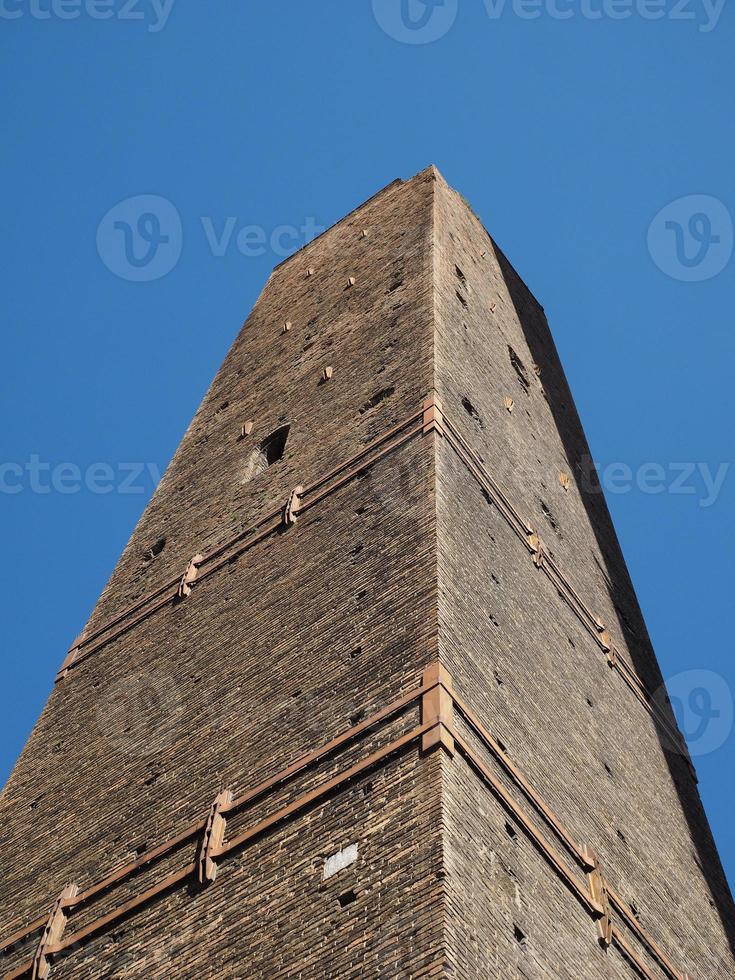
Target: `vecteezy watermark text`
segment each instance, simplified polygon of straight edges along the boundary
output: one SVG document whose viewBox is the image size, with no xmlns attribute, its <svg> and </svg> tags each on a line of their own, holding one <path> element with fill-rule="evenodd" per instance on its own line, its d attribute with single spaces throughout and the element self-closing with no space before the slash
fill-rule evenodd
<svg viewBox="0 0 735 980">
<path fill-rule="evenodd" d="M 591 21 L 611 20 L 620 21 L 635 18 L 650 21 L 666 20 L 673 21 L 695 22 L 702 33 L 708 33 L 716 27 L 725 5 L 725 0 L 483 0 L 490 20 L 499 20 L 507 10 L 520 19 L 535 20 L 545 16 L 555 20 L 569 20 L 576 17 Z"/>
<path fill-rule="evenodd" d="M 708 33 L 716 28 L 725 6 L 725 0 L 483 0 L 488 19 L 493 22 L 512 16 L 522 20 L 533 21 L 545 18 L 564 22 L 575 18 L 594 22 L 603 20 L 623 21 L 635 18 L 647 21 L 667 20 L 694 23 L 700 32 Z M 386 34 L 401 43 L 413 45 L 429 44 L 445 36 L 455 24 L 459 10 L 459 0 L 372 0 L 373 13 L 376 21 Z"/>
<path fill-rule="evenodd" d="M 114 493 L 121 494 L 145 494 L 156 488 L 161 478 L 161 470 L 157 463 L 129 462 L 95 462 L 84 467 L 68 462 L 52 463 L 42 460 L 40 456 L 33 454 L 24 462 L 0 462 L 0 495 L 16 495 L 25 492 L 44 495 L 55 493 L 67 495 L 77 494 L 82 491 L 102 495 Z"/>
<path fill-rule="evenodd" d="M 145 22 L 149 33 L 158 33 L 166 26 L 176 0 L 0 0 L 0 19 L 13 20 L 28 18 L 39 21 L 47 21 L 52 19 L 70 21 L 85 17 L 94 20 L 104 21 L 115 20 L 121 22 Z"/>
<path fill-rule="evenodd" d="M 715 462 L 644 461 L 636 464 L 620 461 L 600 463 L 585 455 L 580 460 L 573 474 L 559 474 L 559 482 L 555 484 L 555 490 L 562 494 L 575 483 L 583 494 L 608 494 L 617 496 L 635 493 L 647 496 L 668 495 L 687 497 L 691 503 L 703 509 L 711 508 L 720 498 L 732 465 L 731 461 Z M 498 465 L 495 474 L 501 485 L 511 486 L 526 482 L 531 486 L 538 480 L 539 469 L 529 464 L 525 466 L 520 463 Z M 569 479 L 562 482 L 562 475 Z"/>
<path fill-rule="evenodd" d="M 730 461 L 714 464 L 702 462 L 669 462 L 665 464 L 658 462 L 645 462 L 635 467 L 623 462 L 613 462 L 599 467 L 590 459 L 580 466 L 581 487 L 587 492 L 593 492 L 601 487 L 607 493 L 616 495 L 625 494 L 635 491 L 648 495 L 672 494 L 696 497 L 699 508 L 707 508 L 715 504 L 720 495 L 731 466 Z"/>
<path fill-rule="evenodd" d="M 120 278 L 135 282 L 150 282 L 161 278 L 173 270 L 179 261 L 184 243 L 184 226 L 179 210 L 170 200 L 157 195 L 144 194 L 127 198 L 119 202 L 106 213 L 97 227 L 96 240 L 98 254 L 108 269 Z M 247 258 L 255 258 L 270 253 L 278 259 L 285 259 L 327 230 L 309 215 L 297 224 L 283 224 L 267 229 L 260 225 L 248 224 L 231 215 L 220 219 L 210 216 L 200 216 L 196 229 L 212 256 L 220 258 L 234 251 Z"/>
<path fill-rule="evenodd" d="M 307 217 L 300 226 L 280 225 L 270 230 L 258 225 L 242 225 L 236 216 L 228 216 L 217 229 L 215 219 L 206 215 L 200 219 L 207 243 L 213 256 L 218 257 L 224 256 L 233 245 L 244 257 L 258 257 L 270 253 L 281 258 L 287 257 L 325 231 L 325 227 L 318 225 L 314 217 Z"/>
</svg>

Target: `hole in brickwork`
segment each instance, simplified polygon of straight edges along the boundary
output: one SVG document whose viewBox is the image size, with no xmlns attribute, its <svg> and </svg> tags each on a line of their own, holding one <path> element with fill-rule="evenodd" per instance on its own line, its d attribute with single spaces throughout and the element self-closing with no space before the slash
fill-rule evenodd
<svg viewBox="0 0 735 980">
<path fill-rule="evenodd" d="M 627 839 L 625 835 L 622 831 L 618 830 L 617 831 L 617 835 L 621 842 L 628 844 L 627 843 Z"/>
<path fill-rule="evenodd" d="M 631 911 L 635 919 L 639 922 L 641 921 L 640 914 L 638 909 L 636 905 L 632 902 L 630 902 L 629 905 Z"/>
<path fill-rule="evenodd" d="M 395 291 L 403 285 L 404 281 L 404 271 L 403 264 L 399 263 L 392 273 L 391 283 L 386 291 L 386 295 L 387 295 Z"/>
<path fill-rule="evenodd" d="M 592 699 L 588 697 L 587 696 L 586 701 L 589 707 L 593 707 L 594 705 L 594 703 Z"/>
<path fill-rule="evenodd" d="M 463 285 L 466 285 L 466 279 L 465 275 L 462 270 L 458 265 L 455 265 L 455 273 L 457 277 Z"/>
<path fill-rule="evenodd" d="M 164 549 L 166 547 L 167 539 L 164 536 L 155 542 L 150 548 L 146 550 L 143 556 L 143 561 L 148 562 L 154 560 Z"/>
<path fill-rule="evenodd" d="M 295 699 L 301 696 L 302 692 L 299 688 L 291 693 L 291 697 Z"/>
<path fill-rule="evenodd" d="M 512 347 L 508 346 L 509 357 L 512 365 L 515 371 L 519 381 L 525 392 L 528 394 L 530 389 L 530 381 L 525 366 Z"/>
<path fill-rule="evenodd" d="M 358 646 L 352 650 L 349 654 L 350 659 L 355 659 L 362 654 L 362 647 Z"/>
<path fill-rule="evenodd" d="M 621 621 L 632 636 L 637 638 L 637 634 L 629 618 L 616 602 L 614 604 L 616 611 Z M 607 579 L 608 583 L 611 580 Z"/>
<path fill-rule="evenodd" d="M 290 425 L 284 425 L 277 429 L 262 441 L 260 445 L 251 452 L 246 462 L 241 480 L 244 485 L 259 474 L 282 459 L 285 451 L 290 429 Z"/>
<path fill-rule="evenodd" d="M 496 682 L 498 686 L 502 686 L 503 682 L 502 676 L 500 674 L 496 668 L 494 671 L 494 677 Z"/>
<path fill-rule="evenodd" d="M 500 585 L 500 581 L 499 580 L 494 573 L 491 573 L 491 579 L 496 585 Z"/>
<path fill-rule="evenodd" d="M 395 386 L 390 386 L 375 393 L 359 410 L 359 414 L 364 414 L 372 409 L 385 400 L 393 396 L 395 392 Z"/>
<path fill-rule="evenodd" d="M 496 736 L 496 741 L 498 746 L 502 752 L 507 754 L 507 748 L 505 744 L 501 739 Z"/>
<path fill-rule="evenodd" d="M 276 430 L 264 440 L 260 447 L 265 456 L 269 466 L 279 461 L 283 457 L 290 429 L 290 426 L 284 425 Z"/>
<path fill-rule="evenodd" d="M 362 785 L 359 790 L 361 797 L 365 798 L 371 794 L 373 789 L 373 782 L 369 781 Z"/>
<path fill-rule="evenodd" d="M 604 767 L 607 773 L 612 777 L 612 770 L 610 766 L 606 763 L 604 763 Z"/>
<path fill-rule="evenodd" d="M 500 629 L 500 625 L 498 621 L 496 619 L 493 614 L 489 613 L 489 619 L 495 628 Z"/>
<path fill-rule="evenodd" d="M 514 932 L 514 937 L 516 941 L 521 947 L 525 948 L 528 942 L 526 934 L 523 931 L 517 924 L 514 924 L 513 930 Z"/>
<path fill-rule="evenodd" d="M 360 709 L 354 713 L 350 715 L 349 720 L 352 727 L 357 726 L 364 717 L 365 713 L 364 709 Z"/>
<path fill-rule="evenodd" d="M 359 555 L 364 549 L 364 544 L 360 543 L 353 548 L 351 552 L 352 556 L 355 557 Z"/>
<path fill-rule="evenodd" d="M 143 785 L 148 786 L 155 785 L 161 774 L 158 772 L 154 772 L 143 781 Z"/>
<path fill-rule="evenodd" d="M 550 525 L 554 531 L 558 531 L 559 526 L 557 521 L 549 507 L 548 507 L 544 501 L 540 501 L 543 514 L 547 521 Z"/>
<path fill-rule="evenodd" d="M 464 409 L 471 418 L 479 424 L 480 428 L 484 428 L 484 424 L 479 413 L 469 399 L 466 396 L 462 398 L 462 405 Z"/>
<path fill-rule="evenodd" d="M 33 800 L 29 805 L 31 810 L 35 810 L 43 799 L 46 794 L 41 794 Z"/>
<path fill-rule="evenodd" d="M 147 841 L 143 843 L 136 846 L 132 849 L 134 854 L 138 857 L 142 856 L 148 849 Z"/>
<path fill-rule="evenodd" d="M 357 895 L 353 889 L 349 889 L 338 896 L 338 901 L 341 908 L 344 908 L 356 901 Z"/>
<path fill-rule="evenodd" d="M 515 828 L 510 822 L 506 821 L 505 824 L 505 830 L 508 836 L 512 840 L 516 840 L 518 836 L 518 832 Z"/>
<path fill-rule="evenodd" d="M 568 641 L 571 647 L 574 648 L 575 648 L 575 644 L 572 638 L 570 637 L 568 637 Z"/>
<path fill-rule="evenodd" d="M 468 308 L 468 303 L 465 297 L 457 290 L 455 292 L 457 298 L 460 302 L 464 308 Z"/>
</svg>

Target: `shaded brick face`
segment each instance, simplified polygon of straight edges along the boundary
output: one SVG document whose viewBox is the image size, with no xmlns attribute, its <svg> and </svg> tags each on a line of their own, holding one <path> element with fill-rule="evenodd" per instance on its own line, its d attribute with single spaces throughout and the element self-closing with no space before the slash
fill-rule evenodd
<svg viewBox="0 0 735 980">
<path fill-rule="evenodd" d="M 437 455 L 440 655 L 461 694 L 468 698 L 569 831 L 601 854 L 619 891 L 632 902 L 658 941 L 694 976 L 712 978 L 733 975 L 732 951 L 722 919 L 733 936 L 732 902 L 689 767 L 628 688 L 549 580 L 536 568 L 492 500 L 488 500 L 452 450 L 442 442 Z M 542 311 L 460 196 L 439 181 L 435 204 L 436 389 L 445 411 L 522 516 L 539 533 L 573 588 L 601 619 L 650 692 L 659 690 L 663 682 L 604 500 L 584 476 L 589 450 Z M 518 961 L 517 976 L 570 977 L 608 975 L 594 950 L 584 972 L 562 953 L 572 940 L 558 937 L 552 920 L 564 917 L 549 877 L 523 865 L 532 858 L 513 847 L 508 861 L 517 876 L 517 891 L 502 887 L 496 817 L 478 827 L 477 807 L 457 805 L 477 777 L 459 766 L 452 771 L 451 814 L 447 816 L 448 886 L 457 912 L 449 921 L 459 975 L 496 975 L 484 957 L 467 964 L 464 953 L 480 930 L 478 905 L 467 897 L 485 881 L 483 903 L 494 905 L 483 934 L 487 940 L 514 949 L 509 921 L 521 911 L 528 926 L 528 955 Z M 466 860 L 474 846 L 479 848 L 478 860 Z"/>
<path fill-rule="evenodd" d="M 10 978 L 47 952 L 54 978 L 163 977 L 372 977 L 622 978 L 637 975 L 631 956 L 666 977 L 651 942 L 698 979 L 732 975 L 732 904 L 686 757 L 662 746 L 661 725 L 621 679 L 477 479 L 479 467 L 491 472 L 594 610 L 649 690 L 662 681 L 602 497 L 580 486 L 578 464 L 588 451 L 542 312 L 465 204 L 432 168 L 408 182 L 393 184 L 273 272 L 127 546 L 0 799 L 6 860 L 0 888 L 1 938 L 17 933 L 0 962 Z M 610 918 L 621 939 L 605 950 L 596 940 L 597 911 L 574 842 L 594 848 L 614 889 L 639 910 L 644 935 L 617 908 Z M 64 908 L 57 947 L 41 933 L 53 899 L 72 881 L 82 896 Z M 525 790 L 515 764 L 565 827 L 569 874 L 553 858 L 559 832 Z M 224 819 L 222 851 L 203 847 L 216 819 Z M 237 802 L 219 818 L 209 807 L 224 788 Z M 217 880 L 198 884 L 209 853 Z M 452 678 L 428 681 L 438 660 Z M 427 415 L 422 408 L 435 391 L 442 404 Z M 462 711 L 469 704 L 488 732 Z M 541 817 L 545 836 L 532 838 Z"/>
</svg>

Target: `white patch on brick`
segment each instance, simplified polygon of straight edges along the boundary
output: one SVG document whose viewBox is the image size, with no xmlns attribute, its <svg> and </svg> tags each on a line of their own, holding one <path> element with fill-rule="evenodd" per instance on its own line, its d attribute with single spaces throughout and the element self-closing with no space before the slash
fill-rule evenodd
<svg viewBox="0 0 735 980">
<path fill-rule="evenodd" d="M 352 844 L 342 850 L 337 852 L 329 857 L 325 862 L 323 872 L 323 880 L 329 879 L 352 864 L 356 862 L 358 854 L 358 848 L 357 844 Z"/>
</svg>

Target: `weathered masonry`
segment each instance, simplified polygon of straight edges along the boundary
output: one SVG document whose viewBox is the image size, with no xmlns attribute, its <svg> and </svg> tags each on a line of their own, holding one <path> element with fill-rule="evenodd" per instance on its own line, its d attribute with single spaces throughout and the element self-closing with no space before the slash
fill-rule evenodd
<svg viewBox="0 0 735 980">
<path fill-rule="evenodd" d="M 421 978 L 718 980 L 735 976 L 733 904 L 697 792 L 696 776 L 663 689 L 662 680 L 601 492 L 586 479 L 590 454 L 542 310 L 461 197 L 431 168 L 407 182 L 396 181 L 276 269 L 231 350 L 84 629 L 62 660 L 55 688 L 0 799 L 4 867 L 0 883 L 0 971 L 5 978 Z"/>
</svg>

